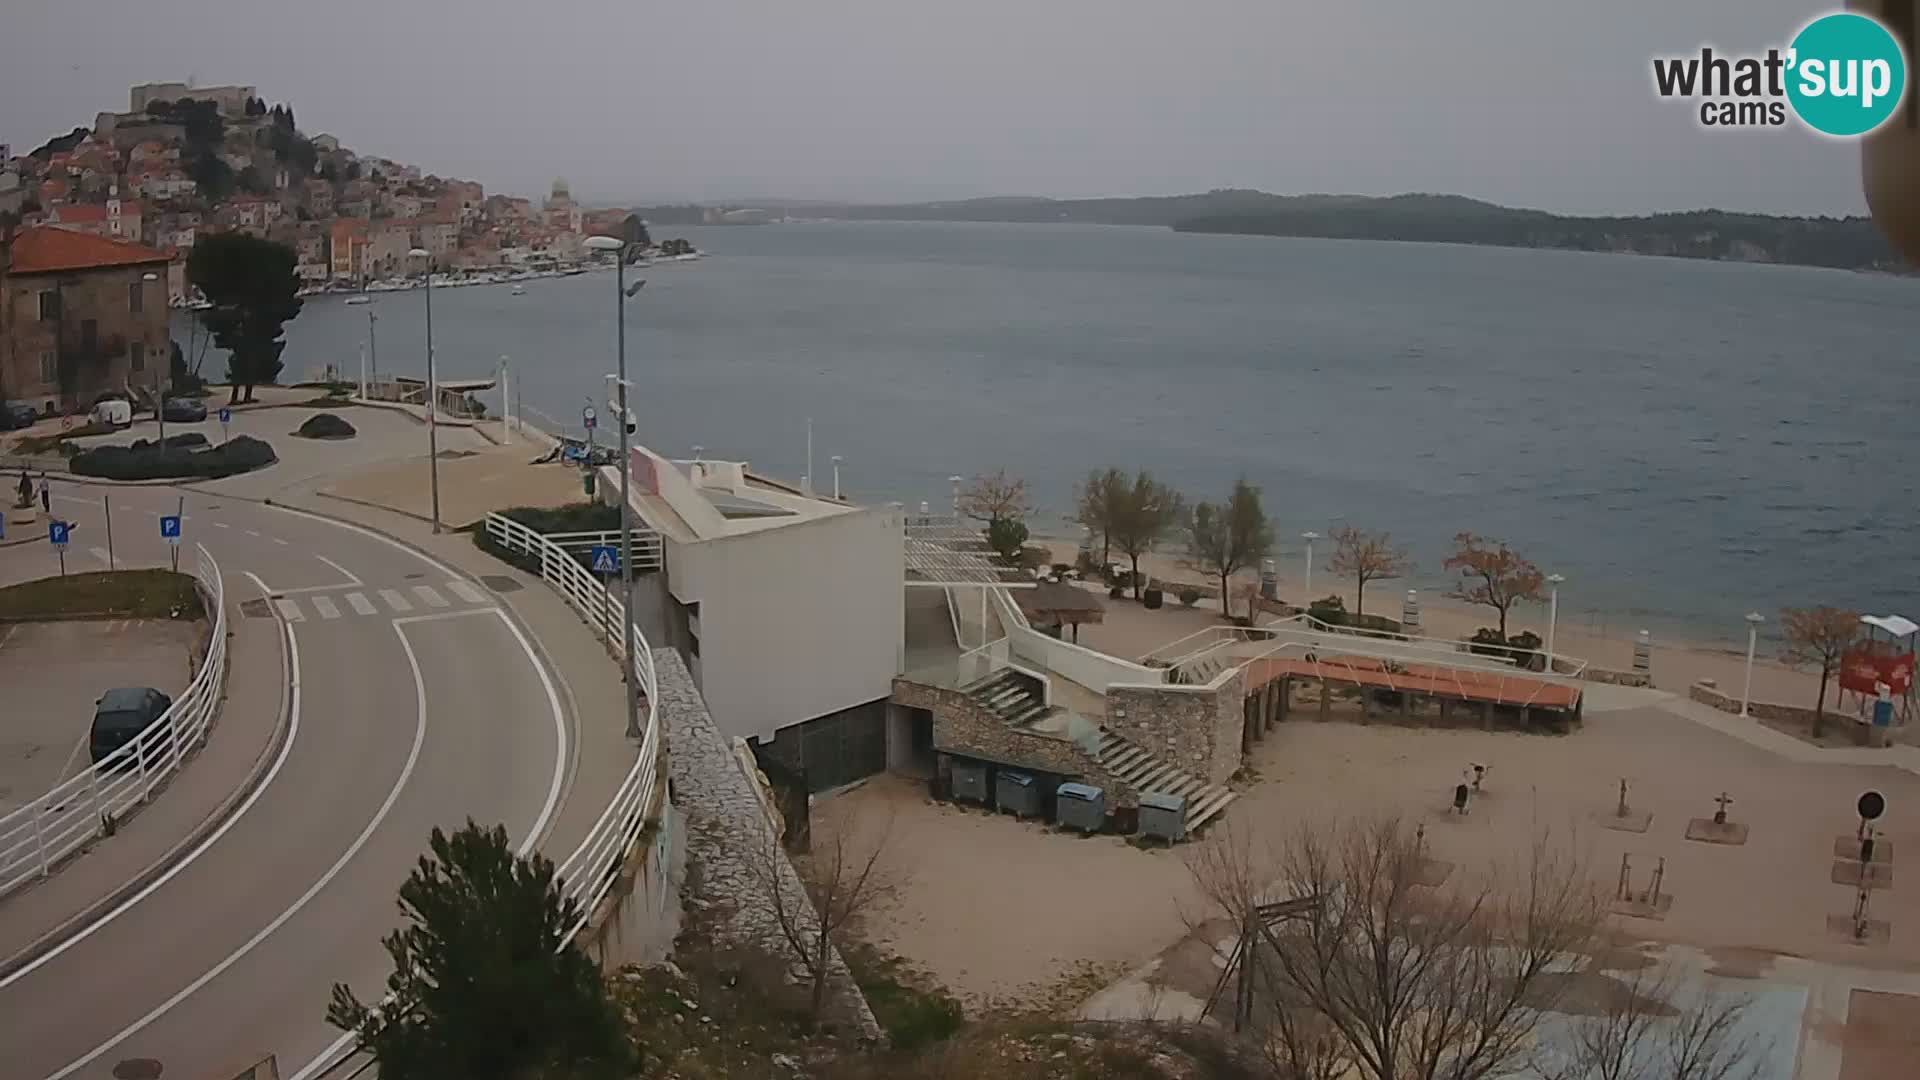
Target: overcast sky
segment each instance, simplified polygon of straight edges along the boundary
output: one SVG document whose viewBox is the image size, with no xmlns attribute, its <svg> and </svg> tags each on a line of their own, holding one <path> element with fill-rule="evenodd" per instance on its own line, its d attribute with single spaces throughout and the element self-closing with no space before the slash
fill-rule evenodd
<svg viewBox="0 0 1920 1080">
<path fill-rule="evenodd" d="M 565 175 L 579 197 L 604 201 L 789 197 L 885 201 L 1004 194 L 1072 196 L 1172 193 L 1233 186 L 1281 192 L 1449 192 L 1571 213 L 1639 212 L 1712 206 L 1779 213 L 1863 213 L 1855 147 L 1791 129 L 1707 133 L 1689 106 L 1653 98 L 1648 67 L 1652 55 L 1781 43 L 1812 14 L 1838 5 L 1776 0 L 1322 0 L 630 0 L 556 0 L 510 5 L 487 0 L 165 0 L 8 0 L 0 21 L 0 138 L 22 152 L 109 109 L 125 109 L 129 83 L 166 80 L 254 84 L 268 100 L 289 102 L 307 133 L 333 132 L 349 147 L 525 194 Z"/>
</svg>

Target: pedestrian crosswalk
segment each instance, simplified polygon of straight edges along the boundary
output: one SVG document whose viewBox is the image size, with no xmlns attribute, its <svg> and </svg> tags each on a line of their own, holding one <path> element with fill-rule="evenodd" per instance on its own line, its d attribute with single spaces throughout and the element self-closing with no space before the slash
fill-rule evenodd
<svg viewBox="0 0 1920 1080">
<path fill-rule="evenodd" d="M 341 591 L 337 598 L 325 591 L 299 596 L 278 596 L 273 599 L 273 606 L 287 622 L 330 621 L 344 618 L 413 613 L 419 608 L 434 610 L 450 609 L 456 604 L 445 594 L 450 593 L 461 605 L 480 605 L 492 603 L 487 594 L 467 581 L 453 580 L 444 583 L 445 592 L 431 585 L 415 585 L 410 588 L 411 595 L 398 589 L 382 588 L 359 591 Z"/>
</svg>

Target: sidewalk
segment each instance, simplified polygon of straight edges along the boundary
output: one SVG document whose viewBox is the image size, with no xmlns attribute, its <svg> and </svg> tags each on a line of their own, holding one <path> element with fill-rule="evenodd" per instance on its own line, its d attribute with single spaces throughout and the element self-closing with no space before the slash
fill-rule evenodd
<svg viewBox="0 0 1920 1080">
<path fill-rule="evenodd" d="M 230 633 L 225 695 L 207 740 L 168 782 L 155 790 L 155 797 L 122 823 L 114 836 L 97 839 L 91 846 L 54 869 L 46 879 L 0 901 L 0 976 L 10 973 L 149 884 L 220 825 L 256 786 L 285 740 L 287 678 L 280 625 L 276 620 L 246 619 L 239 609 L 252 587 L 230 576 L 226 585 Z"/>
</svg>

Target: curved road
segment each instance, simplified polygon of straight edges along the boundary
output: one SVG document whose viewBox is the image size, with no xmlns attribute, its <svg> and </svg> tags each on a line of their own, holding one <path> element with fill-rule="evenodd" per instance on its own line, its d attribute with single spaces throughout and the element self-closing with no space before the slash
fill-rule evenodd
<svg viewBox="0 0 1920 1080">
<path fill-rule="evenodd" d="M 330 985 L 344 979 L 366 1000 L 380 997 L 389 965 L 378 940 L 398 922 L 395 894 L 435 826 L 503 822 L 522 850 L 538 842 L 562 799 L 571 767 L 571 724 L 552 680 L 522 632 L 479 586 L 423 555 L 366 531 L 300 513 L 187 491 L 183 565 L 194 541 L 205 543 L 222 567 L 230 616 L 286 633 L 291 734 L 252 798 L 172 871 L 34 963 L 0 981 L 0 1067 L 8 1077 L 112 1077 L 115 1065 L 131 1059 L 157 1060 L 165 1078 L 224 1079 L 273 1053 L 283 1077 L 299 1077 L 340 1035 L 323 1020 Z M 78 523 L 67 557 L 69 569 L 103 566 L 102 493 L 112 499 L 116 554 L 123 565 L 165 564 L 157 517 L 172 511 L 180 490 L 63 486 L 53 509 Z"/>
</svg>

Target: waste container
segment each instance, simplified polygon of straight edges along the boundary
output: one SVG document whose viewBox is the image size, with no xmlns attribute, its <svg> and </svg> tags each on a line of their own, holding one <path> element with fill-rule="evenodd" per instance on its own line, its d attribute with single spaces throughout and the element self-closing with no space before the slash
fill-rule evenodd
<svg viewBox="0 0 1920 1080">
<path fill-rule="evenodd" d="M 990 802 L 989 781 L 989 767 L 983 764 L 956 761 L 952 765 L 952 797 L 957 800 L 967 800 L 986 804 Z"/>
<path fill-rule="evenodd" d="M 1106 812 L 1104 804 L 1104 794 L 1102 788 L 1075 782 L 1059 784 L 1056 790 L 1056 820 L 1059 825 L 1087 832 L 1098 832 L 1105 827 Z"/>
<path fill-rule="evenodd" d="M 1185 797 L 1166 793 L 1145 793 L 1140 796 L 1139 805 L 1138 825 L 1141 835 L 1162 839 L 1169 843 L 1185 840 Z"/>
<path fill-rule="evenodd" d="M 1011 812 L 1017 817 L 1035 816 L 1040 812 L 1039 791 L 1031 774 L 1013 770 L 1001 770 L 997 776 L 995 788 L 997 809 L 1003 812 Z"/>
</svg>

